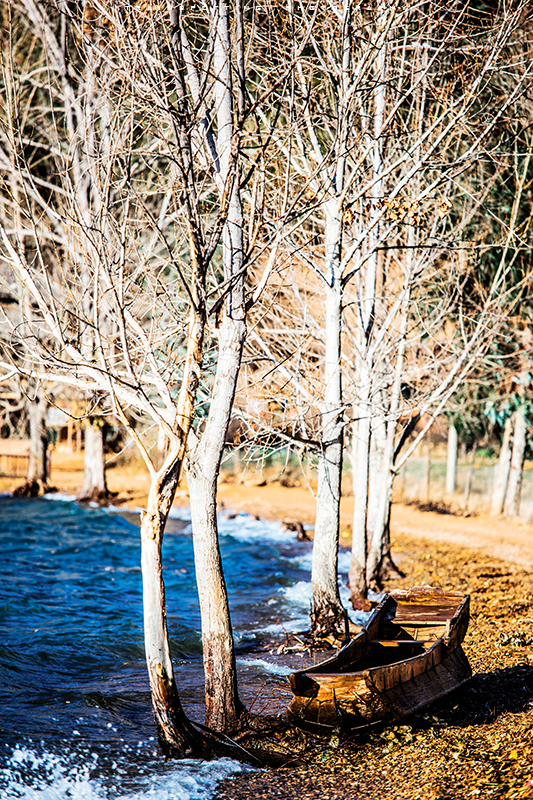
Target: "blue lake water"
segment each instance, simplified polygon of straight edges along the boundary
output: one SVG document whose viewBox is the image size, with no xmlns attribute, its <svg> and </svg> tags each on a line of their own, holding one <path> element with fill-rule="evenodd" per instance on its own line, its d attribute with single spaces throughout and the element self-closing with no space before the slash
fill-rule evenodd
<svg viewBox="0 0 533 800">
<path fill-rule="evenodd" d="M 144 658 L 138 516 L 49 499 L 32 499 L 0 498 L 0 538 L 2 545 L 0 571 L 0 797 L 30 800 L 95 800 L 147 798 L 154 800 L 200 800 L 210 797 L 217 780 L 242 766 L 224 759 L 208 764 L 191 760 L 163 762 L 157 745 Z M 310 597 L 310 544 L 295 541 L 293 533 L 282 531 L 280 524 L 239 516 L 220 520 L 221 547 L 236 639 L 241 694 L 248 706 L 260 690 L 260 706 L 280 704 L 287 693 L 285 671 L 274 667 L 261 656 L 260 644 L 272 634 L 306 629 Z M 188 714 L 202 722 L 203 683 L 199 608 L 195 586 L 192 536 L 186 519 L 170 519 L 164 545 L 165 577 L 169 630 L 178 687 Z M 341 557 L 341 569 L 348 569 L 346 554 Z"/>
</svg>

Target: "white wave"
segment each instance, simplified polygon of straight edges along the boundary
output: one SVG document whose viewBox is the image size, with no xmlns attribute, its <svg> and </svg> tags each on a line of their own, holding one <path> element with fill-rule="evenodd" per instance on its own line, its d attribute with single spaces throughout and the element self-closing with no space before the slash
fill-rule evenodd
<svg viewBox="0 0 533 800">
<path fill-rule="evenodd" d="M 309 609 L 312 599 L 312 585 L 310 581 L 299 581 L 288 587 L 283 587 L 278 590 L 288 600 L 291 605 Z"/>
<path fill-rule="evenodd" d="M 186 506 L 172 506 L 169 512 L 169 517 L 175 519 L 179 519 L 185 521 L 190 522 L 191 516 L 190 507 Z"/>
<path fill-rule="evenodd" d="M 296 532 L 282 529 L 282 524 L 279 522 L 261 519 L 256 519 L 254 515 L 244 512 L 234 514 L 230 512 L 223 512 L 218 515 L 218 528 L 220 535 L 224 536 L 228 535 L 240 540 L 249 542 L 260 541 L 274 543 L 287 543 L 296 542 Z M 189 506 L 173 506 L 169 513 L 169 517 L 187 522 L 191 522 L 191 512 Z M 109 504 L 104 510 L 114 513 L 123 513 L 127 511 L 131 513 L 140 513 L 142 508 L 126 509 Z M 310 554 L 303 554 L 303 556 L 295 556 L 296 560 L 301 559 L 303 563 L 310 563 Z M 76 499 L 74 497 L 65 496 L 58 499 Z M 57 495 L 46 495 L 53 500 Z"/>
<path fill-rule="evenodd" d="M 264 633 L 279 634 L 284 632 L 291 633 L 299 633 L 308 630 L 310 625 L 308 616 L 303 617 L 301 616 L 288 619 L 284 619 L 282 623 L 278 622 L 271 623 L 270 625 L 254 630 L 253 633 Z"/>
<path fill-rule="evenodd" d="M 7 766 L 0 770 L 1 795 L 3 799 L 14 798 L 21 800 L 189 800 L 208 800 L 213 794 L 217 783 L 226 777 L 242 770 L 244 766 L 228 758 L 207 762 L 196 760 L 175 761 L 163 771 L 154 768 L 149 774 L 139 775 L 135 778 L 136 789 L 131 789 L 131 776 L 128 780 L 130 787 L 121 789 L 121 777 L 126 771 L 122 768 L 117 768 L 112 787 L 106 786 L 101 780 L 91 777 L 91 771 L 96 765 L 98 756 L 93 754 L 88 763 L 80 764 L 79 760 L 74 764 L 66 759 L 51 753 L 38 754 L 27 748 L 15 748 Z"/>
<path fill-rule="evenodd" d="M 252 659 L 238 658 L 237 663 L 247 667 L 259 667 L 262 671 L 269 672 L 277 675 L 284 676 L 288 675 L 293 670 L 286 666 L 274 664 L 263 659 Z"/>
<path fill-rule="evenodd" d="M 312 601 L 312 585 L 310 581 L 299 581 L 291 586 L 280 588 L 279 591 L 284 597 L 290 607 L 295 607 L 299 609 L 309 609 Z M 339 592 L 342 604 L 347 609 L 350 620 L 358 625 L 364 625 L 369 617 L 370 612 L 358 611 L 351 609 L 350 596 L 350 591 L 344 580 L 340 578 L 339 583 Z M 309 627 L 309 623 L 307 619 L 307 624 L 303 624 L 300 630 L 304 630 Z M 290 632 L 296 632 L 293 628 Z"/>
<path fill-rule="evenodd" d="M 121 514 L 126 512 L 129 514 L 137 513 L 140 514 L 142 510 L 141 508 L 136 508 L 130 509 L 132 508 L 116 506 L 112 504 L 102 507 L 101 509 L 109 513 L 116 513 Z"/>
<path fill-rule="evenodd" d="M 283 530 L 281 523 L 262 519 L 256 519 L 252 514 L 240 513 L 234 517 L 230 518 L 224 515 L 219 515 L 218 522 L 219 531 L 221 535 L 230 535 L 242 541 L 246 541 L 250 542 L 257 541 L 268 541 L 272 543 L 286 543 L 296 541 L 296 534 L 292 531 Z"/>
<path fill-rule="evenodd" d="M 298 555 L 292 557 L 291 561 L 297 564 L 302 568 L 311 571 L 312 563 L 312 548 L 309 548 L 304 552 Z"/>
<path fill-rule="evenodd" d="M 43 495 L 44 499 L 62 502 L 76 502 L 76 495 L 71 495 L 66 493 L 56 492 L 51 493 L 47 493 Z"/>
</svg>

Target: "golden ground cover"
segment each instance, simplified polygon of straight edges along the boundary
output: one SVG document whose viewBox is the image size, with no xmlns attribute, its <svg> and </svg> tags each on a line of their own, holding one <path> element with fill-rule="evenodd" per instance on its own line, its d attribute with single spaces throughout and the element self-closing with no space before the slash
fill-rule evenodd
<svg viewBox="0 0 533 800">
<path fill-rule="evenodd" d="M 433 706 L 428 712 L 357 741 L 325 740 L 298 732 L 271 738 L 271 745 L 294 755 L 297 761 L 291 766 L 242 774 L 221 783 L 215 800 L 261 800 L 268 797 L 283 800 L 342 800 L 451 800 L 495 798 L 533 798 L 533 573 L 470 549 L 398 535 L 393 546 L 406 576 L 393 587 L 431 584 L 470 592 L 472 599 L 472 617 L 464 648 L 475 674 L 469 684 Z"/>
</svg>

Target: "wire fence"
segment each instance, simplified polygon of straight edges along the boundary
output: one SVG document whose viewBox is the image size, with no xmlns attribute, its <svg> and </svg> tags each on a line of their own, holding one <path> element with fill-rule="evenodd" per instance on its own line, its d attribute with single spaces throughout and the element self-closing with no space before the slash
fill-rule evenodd
<svg viewBox="0 0 533 800">
<path fill-rule="evenodd" d="M 458 462 L 455 491 L 451 494 L 446 492 L 446 459 L 433 457 L 429 463 L 427 457 L 412 456 L 403 468 L 395 481 L 394 492 L 396 499 L 402 501 L 416 501 L 423 504 L 435 505 L 442 504 L 467 513 L 484 513 L 489 511 L 493 486 L 498 462 L 483 459 L 473 462 L 467 458 Z M 533 519 L 533 464 L 526 463 L 523 474 L 520 504 L 520 516 L 528 522 Z"/>
</svg>

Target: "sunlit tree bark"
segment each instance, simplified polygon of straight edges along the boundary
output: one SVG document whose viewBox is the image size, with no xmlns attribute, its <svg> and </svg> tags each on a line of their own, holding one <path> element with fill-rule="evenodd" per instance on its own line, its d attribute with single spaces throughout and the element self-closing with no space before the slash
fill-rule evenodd
<svg viewBox="0 0 533 800">
<path fill-rule="evenodd" d="M 78 500 L 104 501 L 109 497 L 105 469 L 105 464 L 104 421 L 100 418 L 88 417 L 84 423 L 84 478 L 82 487 Z"/>
<path fill-rule="evenodd" d="M 155 717 L 163 750 L 172 755 L 207 755 L 211 748 L 188 722 L 181 706 L 170 658 L 164 594 L 162 553 L 163 535 L 196 418 L 198 385 L 212 399 L 209 426 L 213 439 L 200 440 L 199 454 L 209 455 L 210 480 L 202 490 L 201 512 L 208 517 L 216 502 L 217 452 L 223 445 L 245 332 L 242 222 L 244 214 L 238 184 L 239 135 L 245 120 L 240 100 L 238 120 L 226 122 L 231 94 L 227 8 L 224 1 L 205 10 L 183 8 L 180 4 L 152 9 L 93 4 L 88 15 L 78 17 L 70 7 L 44 8 L 26 0 L 18 20 L 42 61 L 42 82 L 36 89 L 48 119 L 40 149 L 44 154 L 36 171 L 20 120 L 33 122 L 34 88 L 24 80 L 24 47 L 4 63 L 0 162 L 8 199 L 0 220 L 1 262 L 29 296 L 35 314 L 25 329 L 12 325 L 11 360 L 3 362 L 3 369 L 44 380 L 52 379 L 99 401 L 98 413 L 112 413 L 124 425 L 143 457 L 150 476 L 149 498 L 141 522 L 145 647 Z M 211 536 L 196 538 L 198 558 L 213 566 L 200 574 L 200 593 L 217 597 L 217 619 L 209 617 L 211 610 L 203 603 L 206 658 L 219 672 L 207 678 L 208 720 L 218 727 L 232 727 L 241 709 L 236 690 L 235 664 L 227 601 L 218 602 L 224 587 L 215 523 L 210 515 Z M 249 260 L 261 225 L 261 206 L 247 195 L 246 221 L 253 235 L 246 254 Z M 164 459 L 153 453 L 153 428 L 160 429 L 167 442 Z M 212 361 L 219 363 L 213 387 Z M 215 321 L 224 306 L 220 331 Z M 229 656 L 219 665 L 220 652 Z M 214 103 L 216 124 L 210 120 Z M 17 213 L 23 222 L 12 223 Z"/>
</svg>

